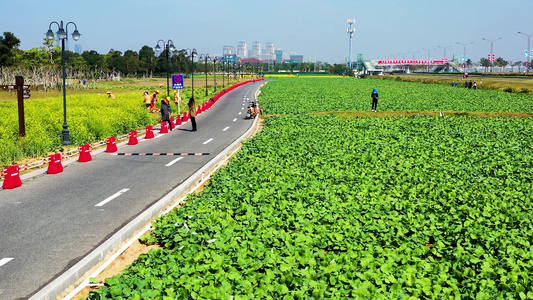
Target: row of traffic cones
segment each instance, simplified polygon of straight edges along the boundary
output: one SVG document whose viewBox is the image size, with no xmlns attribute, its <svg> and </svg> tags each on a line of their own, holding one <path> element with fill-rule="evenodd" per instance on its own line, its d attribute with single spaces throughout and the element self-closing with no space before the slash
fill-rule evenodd
<svg viewBox="0 0 533 300">
<path fill-rule="evenodd" d="M 19 173 L 19 165 L 15 165 L 6 168 L 1 171 L 1 175 L 5 178 L 3 184 L 3 189 L 12 189 L 21 186 L 22 184 Z M 47 160 L 48 162 L 47 174 L 55 174 L 60 173 L 64 170 L 61 161 L 62 157 L 62 153 L 56 153 L 49 156 Z M 247 82 L 244 82 L 219 93 L 213 98 L 213 101 L 208 101 L 198 106 L 197 113 L 198 115 L 204 112 L 208 109 L 223 95 L 233 89 L 241 85 L 251 82 L 251 81 Z M 79 162 L 87 162 L 92 160 L 92 157 L 90 153 L 91 147 L 88 143 L 79 147 Z M 172 129 L 190 120 L 190 112 L 183 112 L 182 116 L 178 115 L 174 118 L 171 118 L 171 125 Z M 114 136 L 106 139 L 106 152 L 117 152 L 116 138 Z M 128 145 L 134 145 L 138 143 L 137 130 L 133 130 L 128 133 L 129 138 Z M 145 139 L 150 139 L 154 138 L 153 126 L 147 126 L 146 129 Z M 161 125 L 160 133 L 168 133 L 168 127 L 167 122 L 162 122 Z"/>
</svg>

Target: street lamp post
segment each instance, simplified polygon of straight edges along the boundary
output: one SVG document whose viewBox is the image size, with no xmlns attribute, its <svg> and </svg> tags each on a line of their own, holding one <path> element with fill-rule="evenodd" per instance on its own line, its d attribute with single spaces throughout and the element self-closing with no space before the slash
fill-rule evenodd
<svg viewBox="0 0 533 300">
<path fill-rule="evenodd" d="M 163 42 L 164 46 L 165 46 L 167 63 L 166 74 L 167 72 L 167 97 L 170 96 L 169 89 L 169 63 L 170 57 L 169 52 L 174 51 L 175 51 L 175 48 L 173 44 L 173 41 L 169 39 L 165 45 L 165 42 L 163 40 L 159 40 L 156 45 L 155 48 L 156 52 L 157 52 L 161 51 L 161 47 L 159 46 L 159 42 Z"/>
<path fill-rule="evenodd" d="M 443 46 L 438 46 L 436 47 L 440 48 L 444 50 L 444 54 L 443 58 L 446 59 L 446 49 L 451 47 L 453 46 L 441 47 Z"/>
<path fill-rule="evenodd" d="M 205 85 L 205 95 L 207 98 L 208 94 L 208 85 L 207 68 L 207 62 L 210 57 L 209 54 L 205 53 L 207 54 L 201 54 L 200 59 L 204 59 L 205 61 Z"/>
<path fill-rule="evenodd" d="M 76 27 L 72 34 L 72 38 L 76 41 L 80 39 L 81 34 L 77 31 L 77 25 L 73 22 L 67 22 L 64 27 L 62 20 L 60 23 L 54 21 L 49 24 L 49 29 L 46 34 L 46 37 L 50 40 L 54 40 L 54 34 L 51 28 L 52 24 L 56 24 L 58 27 L 57 36 L 62 42 L 62 66 L 63 88 L 63 95 L 64 117 L 64 121 L 62 133 L 63 135 L 63 145 L 70 145 L 70 139 L 68 126 L 67 121 L 66 95 L 66 79 L 65 56 L 65 41 L 68 37 L 68 25 L 72 24 Z"/>
<path fill-rule="evenodd" d="M 195 48 L 191 49 L 186 49 L 190 52 L 191 60 L 191 70 L 192 88 L 192 97 L 194 97 L 194 57 L 195 53 L 197 56 L 197 52 Z"/>
<path fill-rule="evenodd" d="M 213 60 L 214 65 L 213 66 L 214 82 L 214 93 L 216 94 L 217 89 L 216 78 L 216 63 L 218 59 L 218 57 L 214 57 Z"/>
<path fill-rule="evenodd" d="M 456 44 L 464 46 L 463 47 L 463 56 L 462 58 L 463 62 L 463 66 L 464 70 L 466 70 L 467 64 L 466 47 L 467 46 L 473 44 L 473 42 L 467 43 L 466 44 L 462 43 L 456 42 Z"/>
<path fill-rule="evenodd" d="M 430 51 L 436 50 L 435 48 L 433 49 L 423 49 L 423 50 L 428 52 L 428 57 L 426 65 L 427 63 L 427 72 L 429 72 L 430 56 Z"/>
<path fill-rule="evenodd" d="M 493 43 L 498 40 L 502 39 L 502 37 L 499 38 L 494 40 L 490 40 L 488 39 L 482 38 L 482 40 L 489 41 L 491 45 L 490 54 L 492 58 L 493 54 Z M 491 68 L 491 73 L 493 70 L 493 68 Z M 494 60 L 492 64 L 493 66 L 494 64 Z M 489 60 L 490 62 L 490 59 Z"/>
<path fill-rule="evenodd" d="M 526 53 L 527 61 L 527 71 L 528 73 L 531 67 L 531 59 L 530 59 L 533 55 L 532 56 L 530 45 L 531 37 L 533 34 L 528 34 L 520 32 L 517 33 L 520 34 L 527 36 L 528 40 L 528 52 Z"/>
<path fill-rule="evenodd" d="M 223 86 L 223 90 L 225 87 L 225 58 L 222 62 L 223 67 L 222 70 Z"/>
</svg>

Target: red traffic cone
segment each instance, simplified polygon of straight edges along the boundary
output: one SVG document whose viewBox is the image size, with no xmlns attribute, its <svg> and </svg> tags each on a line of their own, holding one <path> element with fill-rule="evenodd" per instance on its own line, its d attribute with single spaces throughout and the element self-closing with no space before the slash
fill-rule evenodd
<svg viewBox="0 0 533 300">
<path fill-rule="evenodd" d="M 129 138 L 128 145 L 134 145 L 138 144 L 137 133 L 137 131 L 135 130 L 133 130 L 129 132 Z"/>
<path fill-rule="evenodd" d="M 168 131 L 168 123 L 166 121 L 162 121 L 164 122 L 161 122 L 160 134 L 168 133 L 169 129 Z"/>
<path fill-rule="evenodd" d="M 201 114 L 202 112 L 202 105 L 199 105 L 197 109 L 197 115 Z"/>
<path fill-rule="evenodd" d="M 59 173 L 63 171 L 63 167 L 61 161 L 61 153 L 57 153 L 55 154 L 49 155 L 49 159 L 48 157 L 49 162 L 47 172 L 49 174 L 55 174 Z"/>
<path fill-rule="evenodd" d="M 146 132 L 145 139 L 150 139 L 154 138 L 153 127 L 153 125 L 152 127 L 151 125 L 146 127 Z"/>
<path fill-rule="evenodd" d="M 113 136 L 107 139 L 106 140 L 107 147 L 106 148 L 106 152 L 111 153 L 111 152 L 115 152 L 119 149 L 117 149 L 116 141 L 116 137 Z"/>
<path fill-rule="evenodd" d="M 15 165 L 16 166 L 11 166 L 4 169 L 4 176 L 3 189 L 13 189 L 13 188 L 21 186 L 22 184 L 19 174 L 19 166 Z"/>
<path fill-rule="evenodd" d="M 183 114 L 183 122 L 187 122 L 189 120 L 188 115 L 187 111 L 186 113 L 185 111 Z"/>
<path fill-rule="evenodd" d="M 171 117 L 170 120 L 171 128 L 174 129 L 175 129 L 175 121 L 173 117 Z"/>
<path fill-rule="evenodd" d="M 84 144 L 86 145 L 81 145 L 81 147 L 79 147 L 79 156 L 78 161 L 81 162 L 87 162 L 92 160 L 92 157 L 90 153 L 90 145 L 88 144 Z"/>
<path fill-rule="evenodd" d="M 182 124 L 181 116 L 179 115 L 177 115 L 176 118 L 176 126 L 178 126 Z"/>
</svg>

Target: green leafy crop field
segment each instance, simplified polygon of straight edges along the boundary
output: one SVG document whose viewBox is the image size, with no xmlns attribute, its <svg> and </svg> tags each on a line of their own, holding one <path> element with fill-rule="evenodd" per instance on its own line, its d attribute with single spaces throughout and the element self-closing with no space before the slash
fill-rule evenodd
<svg viewBox="0 0 533 300">
<path fill-rule="evenodd" d="M 373 88 L 377 89 L 379 94 L 378 111 L 445 111 L 468 112 L 533 112 L 533 95 L 523 94 L 513 94 L 494 91 L 459 88 L 448 86 L 369 79 L 339 78 L 335 79 L 319 78 L 291 78 L 271 82 L 263 88 L 259 99 L 266 113 L 271 114 L 323 112 L 336 111 L 371 111 L 371 93 Z"/>
<path fill-rule="evenodd" d="M 304 114 L 267 117 L 262 132 L 244 144 L 241 152 L 224 168 L 218 171 L 202 193 L 190 197 L 186 205 L 155 221 L 150 241 L 165 247 L 145 254 L 120 274 L 106 280 L 106 286 L 89 294 L 90 299 L 237 299 L 533 299 L 533 203 L 532 199 L 533 165 L 533 118 L 497 118 L 416 116 L 391 118 L 316 116 Z M 290 91 L 301 90 L 301 95 L 289 97 L 307 105 L 298 110 L 289 110 L 290 106 L 278 105 L 288 95 L 286 82 L 271 82 L 263 90 L 261 104 L 271 113 L 308 112 L 334 109 L 324 99 L 333 99 L 346 92 L 339 89 L 310 90 L 315 79 L 292 81 Z M 354 97 L 355 107 L 364 107 L 374 82 L 360 83 L 361 99 Z M 503 110 L 528 107 L 516 98 L 508 98 L 510 108 L 491 100 L 493 106 Z M 385 98 L 401 99 L 384 83 L 379 89 Z M 414 105 L 404 98 L 404 107 L 432 107 L 419 98 Z M 332 79 L 331 86 L 342 85 L 346 90 L 354 81 Z M 444 100 L 441 104 L 460 110 L 461 100 Z M 407 84 L 405 89 L 393 89 L 398 92 L 426 86 Z M 481 97 L 471 107 L 482 109 Z M 350 102 L 347 97 L 337 103 Z"/>
</svg>

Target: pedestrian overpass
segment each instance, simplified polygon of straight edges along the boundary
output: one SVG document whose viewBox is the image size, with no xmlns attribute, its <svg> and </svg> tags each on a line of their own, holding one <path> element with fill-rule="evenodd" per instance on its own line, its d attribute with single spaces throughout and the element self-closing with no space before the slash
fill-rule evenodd
<svg viewBox="0 0 533 300">
<path fill-rule="evenodd" d="M 405 60 L 374 60 L 364 61 L 362 65 L 364 73 L 370 75 L 382 75 L 384 72 L 403 71 L 410 74 L 412 66 L 425 66 L 427 72 L 439 73 L 444 72 L 451 72 L 464 73 L 465 69 L 455 62 L 447 59 L 437 60 Z"/>
</svg>

